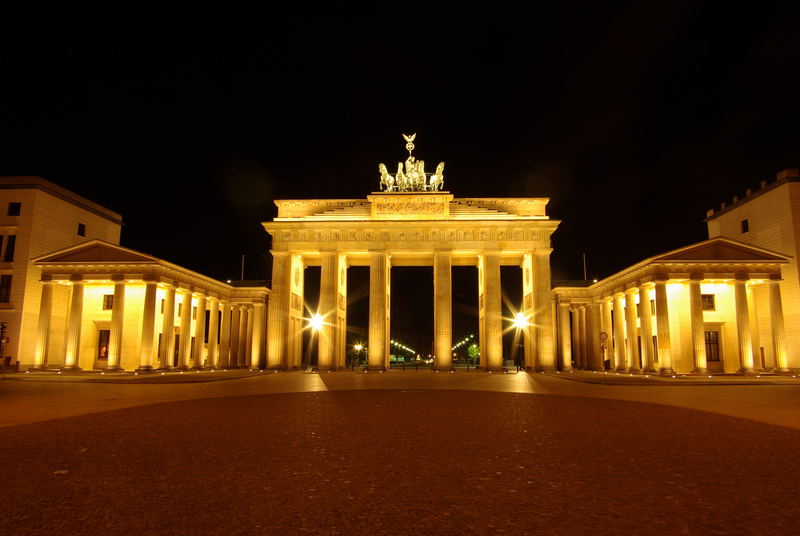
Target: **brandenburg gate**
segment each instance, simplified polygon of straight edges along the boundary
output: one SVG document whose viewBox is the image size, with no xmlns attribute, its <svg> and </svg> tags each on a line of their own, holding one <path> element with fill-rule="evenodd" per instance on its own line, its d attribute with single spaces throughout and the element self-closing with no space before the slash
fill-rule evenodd
<svg viewBox="0 0 800 536">
<path fill-rule="evenodd" d="M 409 155 L 393 176 L 382 163 L 379 167 L 381 191 L 367 195 L 366 199 L 276 200 L 278 217 L 262 225 L 272 237 L 273 273 L 268 315 L 267 367 L 279 369 L 300 367 L 304 318 L 304 267 L 321 266 L 319 313 L 324 319 L 318 343 L 318 370 L 334 370 L 345 366 L 346 344 L 347 272 L 348 266 L 370 266 L 368 369 L 385 370 L 389 363 L 390 286 L 392 266 L 432 266 L 434 287 L 434 349 L 436 370 L 452 370 L 452 266 L 478 266 L 480 366 L 489 371 L 500 371 L 503 366 L 500 266 L 509 265 L 522 267 L 523 295 L 525 366 L 530 369 L 556 370 L 553 315 L 550 282 L 550 237 L 560 223 L 546 216 L 547 198 L 458 198 L 443 189 L 443 162 L 431 173 L 425 173 L 423 161 L 417 161 L 412 154 L 414 136 L 405 136 Z"/>
</svg>

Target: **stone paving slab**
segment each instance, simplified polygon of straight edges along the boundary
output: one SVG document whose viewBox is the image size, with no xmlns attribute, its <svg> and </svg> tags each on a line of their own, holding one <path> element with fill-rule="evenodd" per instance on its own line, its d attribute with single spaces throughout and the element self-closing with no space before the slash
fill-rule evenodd
<svg viewBox="0 0 800 536">
<path fill-rule="evenodd" d="M 800 500 L 800 466 L 792 462 L 800 431 L 746 420 L 661 405 L 581 397 L 483 391 L 411 390 L 344 390 L 209 398 L 149 405 L 0 429 L 2 470 L 0 534 L 29 535 L 95 534 L 110 535 L 300 534 L 315 535 L 524 535 L 797 534 L 796 508 Z"/>
</svg>

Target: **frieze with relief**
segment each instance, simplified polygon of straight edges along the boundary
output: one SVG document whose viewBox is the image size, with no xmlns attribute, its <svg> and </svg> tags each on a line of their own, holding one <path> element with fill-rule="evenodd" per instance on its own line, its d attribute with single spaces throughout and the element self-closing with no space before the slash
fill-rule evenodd
<svg viewBox="0 0 800 536">
<path fill-rule="evenodd" d="M 526 231 L 522 229 L 496 229 L 466 230 L 446 229 L 408 230 L 388 231 L 376 229 L 352 230 L 311 231 L 307 230 L 285 231 L 275 235 L 276 243 L 290 243 L 294 242 L 311 243 L 373 242 L 470 242 L 511 241 L 518 242 L 531 241 L 535 242 L 541 240 L 544 234 L 536 231 Z"/>
</svg>

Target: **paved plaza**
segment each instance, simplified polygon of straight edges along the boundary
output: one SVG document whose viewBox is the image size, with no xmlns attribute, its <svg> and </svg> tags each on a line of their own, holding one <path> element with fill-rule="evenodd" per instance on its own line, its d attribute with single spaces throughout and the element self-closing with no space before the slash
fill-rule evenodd
<svg viewBox="0 0 800 536">
<path fill-rule="evenodd" d="M 0 496 L 6 508 L 0 522 L 2 534 L 515 534 L 796 534 L 795 510 L 800 498 L 800 469 L 792 453 L 800 441 L 800 380 L 793 378 L 733 378 L 654 380 L 642 377 L 605 377 L 583 372 L 568 375 L 404 372 L 377 374 L 230 371 L 151 376 L 16 376 L 0 383 L 3 487 Z"/>
</svg>

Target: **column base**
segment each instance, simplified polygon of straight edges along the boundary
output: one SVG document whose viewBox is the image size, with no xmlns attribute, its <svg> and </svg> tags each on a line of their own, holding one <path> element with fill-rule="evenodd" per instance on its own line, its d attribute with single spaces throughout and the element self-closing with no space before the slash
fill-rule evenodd
<svg viewBox="0 0 800 536">
<path fill-rule="evenodd" d="M 620 366 L 615 369 L 615 372 L 626 372 L 626 368 L 624 366 Z"/>
<path fill-rule="evenodd" d="M 436 372 L 452 372 L 456 369 L 451 365 L 447 366 L 435 367 L 433 370 Z"/>
<path fill-rule="evenodd" d="M 706 368 L 696 368 L 691 371 L 692 374 L 708 374 L 708 369 Z"/>
<path fill-rule="evenodd" d="M 27 369 L 26 368 L 26 372 L 43 372 L 48 370 L 48 369 L 47 365 L 36 365 Z M 54 369 L 49 369 L 52 370 Z"/>
<path fill-rule="evenodd" d="M 791 369 L 787 368 L 776 368 L 772 370 L 772 373 L 781 375 L 792 374 L 792 373 Z"/>
<path fill-rule="evenodd" d="M 166 367 L 158 367 L 160 368 L 156 369 L 156 372 L 173 372 L 178 370 L 177 368 L 168 366 Z"/>
<path fill-rule="evenodd" d="M 657 370 L 654 368 L 643 368 L 641 371 L 641 373 L 646 374 L 653 374 L 657 373 Z"/>
<path fill-rule="evenodd" d="M 670 376 L 675 374 L 675 371 L 671 368 L 662 368 L 658 370 L 658 374 L 663 375 L 670 375 Z"/>
<path fill-rule="evenodd" d="M 759 371 L 753 368 L 749 368 L 743 367 L 739 369 L 738 368 L 737 373 L 741 374 L 750 375 L 755 375 L 759 373 Z"/>
<path fill-rule="evenodd" d="M 122 367 L 118 366 L 112 366 L 110 367 L 104 367 L 100 370 L 103 372 L 124 372 L 124 368 L 123 370 Z"/>
<path fill-rule="evenodd" d="M 382 365 L 369 365 L 365 368 L 367 372 L 386 372 L 386 367 Z"/>
<path fill-rule="evenodd" d="M 60 368 L 59 371 L 64 372 L 69 372 L 82 371 L 82 369 L 76 365 L 72 366 L 68 366 Z"/>
<path fill-rule="evenodd" d="M 157 372 L 155 368 L 149 365 L 146 366 L 141 366 L 134 370 L 134 372 L 139 373 L 143 373 L 148 374 Z"/>
<path fill-rule="evenodd" d="M 483 370 L 490 373 L 500 373 L 505 372 L 506 369 L 502 366 L 488 366 L 483 369 Z"/>
<path fill-rule="evenodd" d="M 565 366 L 561 368 L 561 371 L 565 372 L 569 372 L 573 370 L 573 367 L 571 366 Z"/>
<path fill-rule="evenodd" d="M 626 373 L 633 374 L 640 374 L 642 371 L 642 369 L 638 368 L 629 368 L 625 370 Z"/>
</svg>

